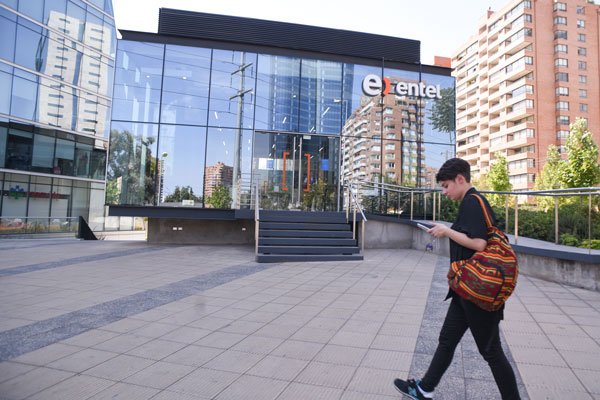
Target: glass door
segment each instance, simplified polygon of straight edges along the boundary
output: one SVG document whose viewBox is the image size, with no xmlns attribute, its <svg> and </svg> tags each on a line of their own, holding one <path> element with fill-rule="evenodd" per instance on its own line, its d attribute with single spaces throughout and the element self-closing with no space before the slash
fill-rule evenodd
<svg viewBox="0 0 600 400">
<path fill-rule="evenodd" d="M 277 210 L 334 211 L 338 209 L 339 153 L 339 139 L 334 136 L 325 136 L 255 131 L 253 162 L 253 182 L 259 182 L 261 198 L 261 208 Z"/>
</svg>

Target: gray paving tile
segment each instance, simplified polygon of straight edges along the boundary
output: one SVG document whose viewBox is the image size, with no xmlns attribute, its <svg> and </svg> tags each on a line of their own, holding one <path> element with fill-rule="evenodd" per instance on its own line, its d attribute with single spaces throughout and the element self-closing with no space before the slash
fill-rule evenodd
<svg viewBox="0 0 600 400">
<path fill-rule="evenodd" d="M 170 363 L 161 361 L 151 365 L 144 369 L 126 378 L 124 382 L 146 387 L 157 389 L 165 389 L 177 381 L 195 370 L 194 367 Z"/>
<path fill-rule="evenodd" d="M 157 389 L 153 389 L 148 387 L 143 387 L 135 385 L 119 382 L 108 388 L 85 400 L 142 400 L 157 399 L 154 396 L 161 392 Z"/>
<path fill-rule="evenodd" d="M 38 367 L 1 383 L 0 384 L 0 392 L 5 398 L 12 399 L 23 399 L 52 386 L 73 376 L 73 373 L 66 372 L 44 367 Z"/>
<path fill-rule="evenodd" d="M 339 399 L 343 392 L 343 390 L 341 389 L 319 386 L 300 383 L 296 382 L 291 382 L 276 400 L 296 400 L 317 399 L 330 400 Z"/>
<path fill-rule="evenodd" d="M 61 370 L 80 373 L 98 365 L 110 359 L 118 356 L 118 354 L 116 353 L 100 350 L 88 348 L 55 361 L 48 364 L 49 367 Z"/>
<path fill-rule="evenodd" d="M 230 385 L 215 398 L 215 400 L 237 400 L 241 399 L 248 400 L 273 400 L 281 393 L 288 384 L 288 382 L 253 376 L 242 376 Z"/>
<path fill-rule="evenodd" d="M 89 376 L 77 375 L 60 382 L 55 385 L 44 390 L 28 398 L 32 400 L 75 400 L 86 399 L 115 384 L 113 381 Z"/>
<path fill-rule="evenodd" d="M 307 365 L 305 369 L 295 378 L 295 381 L 311 385 L 323 386 L 342 389 L 346 387 L 352 378 L 357 368 L 355 367 L 344 365 L 337 365 L 333 368 L 331 364 L 313 361 Z"/>
<path fill-rule="evenodd" d="M 119 355 L 85 371 L 85 374 L 102 378 L 118 381 L 124 380 L 126 378 L 155 363 L 155 361 L 127 355 Z"/>
<path fill-rule="evenodd" d="M 173 392 L 182 393 L 186 395 L 197 396 L 204 398 L 212 399 L 234 382 L 241 375 L 236 373 L 199 368 L 170 386 L 168 390 Z"/>
<path fill-rule="evenodd" d="M 244 373 L 264 358 L 264 355 L 232 350 L 227 350 L 203 365 L 204 368 L 239 373 Z"/>
<path fill-rule="evenodd" d="M 309 361 L 275 356 L 268 355 L 247 371 L 246 374 L 251 375 L 288 381 L 292 381 L 308 364 Z"/>
</svg>

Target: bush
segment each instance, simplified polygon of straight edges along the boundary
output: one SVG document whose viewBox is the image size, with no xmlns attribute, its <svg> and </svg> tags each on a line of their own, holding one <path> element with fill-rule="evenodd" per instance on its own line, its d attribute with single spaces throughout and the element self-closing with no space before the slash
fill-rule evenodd
<svg viewBox="0 0 600 400">
<path fill-rule="evenodd" d="M 591 249 L 600 250 L 600 240 L 598 239 L 591 239 L 593 240 L 585 239 L 587 240 L 583 240 L 579 246 L 581 248 L 590 248 L 590 242 L 591 244 Z"/>
<path fill-rule="evenodd" d="M 561 235 L 560 236 L 560 243 L 564 245 L 571 246 L 579 246 L 579 239 L 575 236 L 571 234 L 565 233 Z"/>
</svg>

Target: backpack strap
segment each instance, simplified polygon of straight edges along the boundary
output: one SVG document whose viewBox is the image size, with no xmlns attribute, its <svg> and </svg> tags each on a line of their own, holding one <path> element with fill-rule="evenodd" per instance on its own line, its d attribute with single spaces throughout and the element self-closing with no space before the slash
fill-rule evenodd
<svg viewBox="0 0 600 400">
<path fill-rule="evenodd" d="M 487 208 L 483 200 L 480 195 L 474 194 L 470 194 L 473 196 L 478 200 L 480 204 L 483 211 L 483 212 L 487 227 L 489 228 L 493 226 L 494 226 L 492 222 L 491 217 Z"/>
</svg>

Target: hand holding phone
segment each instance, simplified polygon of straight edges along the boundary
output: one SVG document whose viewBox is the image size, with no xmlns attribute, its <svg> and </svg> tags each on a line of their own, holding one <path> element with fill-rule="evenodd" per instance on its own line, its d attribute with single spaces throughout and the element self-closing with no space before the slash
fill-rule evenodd
<svg viewBox="0 0 600 400">
<path fill-rule="evenodd" d="M 417 226 L 421 229 L 427 232 L 432 228 L 430 227 L 429 227 L 423 224 L 419 223 L 417 223 Z"/>
</svg>

